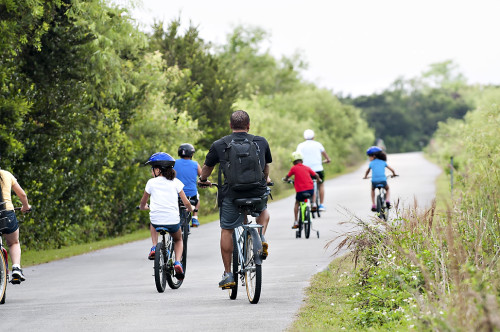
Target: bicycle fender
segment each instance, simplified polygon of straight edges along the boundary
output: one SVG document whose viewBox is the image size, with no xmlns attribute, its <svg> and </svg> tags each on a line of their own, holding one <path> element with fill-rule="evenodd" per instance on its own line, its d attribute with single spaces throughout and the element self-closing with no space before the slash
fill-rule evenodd
<svg viewBox="0 0 500 332">
<path fill-rule="evenodd" d="M 254 259 L 256 264 L 261 265 L 262 263 L 261 255 L 262 251 L 262 243 L 259 235 L 256 229 L 254 228 L 250 228 L 249 231 L 251 235 L 253 243 Z"/>
</svg>

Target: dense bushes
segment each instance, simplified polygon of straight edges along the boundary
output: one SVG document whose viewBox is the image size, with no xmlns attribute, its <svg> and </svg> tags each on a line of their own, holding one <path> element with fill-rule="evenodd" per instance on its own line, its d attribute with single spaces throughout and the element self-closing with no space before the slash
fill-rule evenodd
<svg viewBox="0 0 500 332">
<path fill-rule="evenodd" d="M 128 232 L 147 225 L 147 217 L 141 216 L 135 209 L 150 173 L 139 166 L 155 151 L 164 151 L 176 156 L 179 143 L 190 142 L 197 147 L 195 159 L 203 163 L 205 154 L 213 140 L 230 132 L 228 124 L 229 116 L 236 107 L 246 109 L 252 117 L 252 133 L 268 137 L 274 156 L 272 175 L 280 178 L 288 165 L 289 155 L 301 140 L 303 130 L 307 127 L 314 129 L 331 155 L 337 156 L 331 170 L 336 171 L 360 157 L 362 148 L 374 139 L 355 107 L 342 105 L 329 91 L 319 89 L 302 81 L 298 72 L 302 69 L 298 58 L 277 60 L 267 52 L 262 53 L 259 44 L 263 35 L 257 31 L 238 27 L 226 47 L 213 48 L 199 37 L 197 29 L 191 26 L 184 34 L 179 31 L 180 21 L 155 26 L 153 35 L 147 35 L 138 30 L 124 9 L 100 1 L 61 0 L 20 2 L 0 0 L 0 166 L 13 172 L 27 193 L 35 212 L 24 217 L 21 240 L 28 248 L 60 247 L 72 243 L 85 242 Z M 203 190 L 204 214 L 214 205 L 209 192 Z M 278 124 L 286 117 L 289 128 Z"/>
</svg>

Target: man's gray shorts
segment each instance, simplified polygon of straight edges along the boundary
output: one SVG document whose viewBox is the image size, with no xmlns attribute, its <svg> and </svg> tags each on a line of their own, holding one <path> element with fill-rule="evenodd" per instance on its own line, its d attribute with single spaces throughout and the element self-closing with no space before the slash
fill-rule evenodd
<svg viewBox="0 0 500 332">
<path fill-rule="evenodd" d="M 239 210 L 237 206 L 232 203 L 233 199 L 231 198 L 225 197 L 222 202 L 222 205 L 220 213 L 220 227 L 223 229 L 233 229 L 239 226 L 243 223 L 245 217 Z M 267 207 L 267 196 L 266 198 L 259 212 L 264 211 Z"/>
</svg>

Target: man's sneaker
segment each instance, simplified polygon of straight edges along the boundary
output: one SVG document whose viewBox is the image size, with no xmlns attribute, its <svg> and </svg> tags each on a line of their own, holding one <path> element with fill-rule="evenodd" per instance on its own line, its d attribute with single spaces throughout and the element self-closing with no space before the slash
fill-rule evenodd
<svg viewBox="0 0 500 332">
<path fill-rule="evenodd" d="M 386 206 L 389 210 L 391 208 L 391 204 L 390 201 L 386 201 Z"/>
<path fill-rule="evenodd" d="M 372 212 L 376 212 L 377 210 L 377 209 L 375 205 L 372 205 L 371 210 Z"/>
<path fill-rule="evenodd" d="M 219 287 L 224 290 L 225 289 L 229 289 L 236 285 L 233 275 L 231 272 L 225 272 L 222 277 L 222 279 L 219 283 Z"/>
<path fill-rule="evenodd" d="M 198 219 L 193 217 L 192 219 L 191 226 L 195 228 L 200 226 L 200 224 L 198 220 Z"/>
<path fill-rule="evenodd" d="M 295 229 L 299 228 L 299 222 L 298 221 L 294 221 L 294 223 L 292 227 L 292 229 Z"/>
<path fill-rule="evenodd" d="M 320 204 L 318 208 L 319 211 L 326 211 L 326 209 L 323 204 Z"/>
<path fill-rule="evenodd" d="M 155 248 L 157 247 L 153 246 L 151 249 L 149 254 L 148 257 L 149 260 L 154 260 L 155 256 Z"/>
<path fill-rule="evenodd" d="M 19 284 L 23 281 L 25 281 L 25 277 L 23 274 L 23 270 L 17 267 L 13 267 L 12 269 L 11 280 L 12 278 L 11 282 L 14 284 Z"/>
<path fill-rule="evenodd" d="M 262 259 L 266 259 L 268 255 L 268 243 L 266 242 L 262 242 Z"/>
<path fill-rule="evenodd" d="M 179 280 L 183 280 L 184 278 L 184 274 L 182 265 L 179 261 L 175 261 L 174 263 L 175 277 Z"/>
</svg>

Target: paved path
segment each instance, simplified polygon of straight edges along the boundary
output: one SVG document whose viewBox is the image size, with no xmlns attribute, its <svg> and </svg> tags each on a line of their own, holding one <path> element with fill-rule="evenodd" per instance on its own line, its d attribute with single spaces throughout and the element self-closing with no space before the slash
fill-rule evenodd
<svg viewBox="0 0 500 332">
<path fill-rule="evenodd" d="M 162 294 L 157 292 L 154 283 L 152 262 L 145 259 L 151 242 L 145 240 L 114 247 L 46 264 L 25 268 L 26 282 L 18 286 L 9 284 L 7 294 L 7 304 L 0 306 L 0 331 L 27 331 L 224 331 L 235 329 L 242 331 L 281 331 L 290 326 L 303 301 L 305 288 L 311 276 L 325 268 L 332 259 L 330 249 L 325 251 L 324 244 L 342 230 L 338 222 L 349 220 L 347 210 L 362 218 L 370 218 L 369 181 L 361 179 L 367 166 L 366 164 L 355 172 L 327 181 L 327 211 L 313 226 L 320 231 L 320 238 L 296 239 L 291 229 L 293 197 L 270 203 L 269 208 L 272 217 L 267 236 L 270 255 L 263 267 L 263 289 L 260 301 L 257 305 L 251 305 L 241 290 L 237 300 L 229 301 L 227 292 L 219 290 L 217 284 L 223 271 L 219 248 L 219 227 L 217 221 L 193 230 L 189 240 L 187 278 L 179 290 L 166 289 Z M 425 160 L 420 153 L 389 155 L 389 163 L 402 177 L 389 181 L 395 197 L 401 197 L 403 204 L 410 204 L 415 196 L 423 206 L 429 203 L 434 194 L 434 181 L 440 170 L 434 165 Z"/>
</svg>

